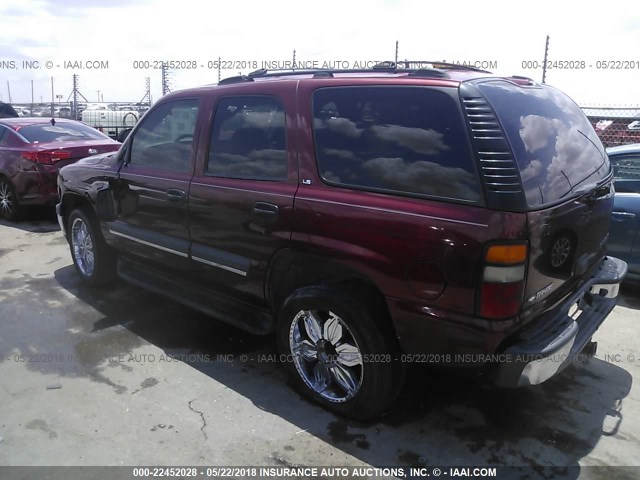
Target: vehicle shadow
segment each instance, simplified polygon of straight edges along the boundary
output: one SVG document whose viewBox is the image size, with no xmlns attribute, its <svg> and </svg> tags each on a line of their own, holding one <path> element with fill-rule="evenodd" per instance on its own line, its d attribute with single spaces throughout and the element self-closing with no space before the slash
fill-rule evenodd
<svg viewBox="0 0 640 480">
<path fill-rule="evenodd" d="M 60 231 L 60 229 L 54 208 L 48 207 L 38 207 L 33 206 L 27 208 L 23 218 L 18 221 L 9 221 L 3 218 L 0 218 L 0 225 L 3 226 L 19 229 L 31 233 L 45 233 L 57 231 Z"/>
<path fill-rule="evenodd" d="M 618 303 L 622 306 L 635 309 L 640 309 L 640 282 L 624 282 L 621 287 L 621 295 Z"/>
<path fill-rule="evenodd" d="M 275 348 L 273 338 L 250 335 L 171 301 L 126 284 L 117 284 L 98 291 L 80 284 L 73 266 L 55 270 L 55 281 L 68 292 L 97 312 L 93 315 L 70 310 L 68 314 L 75 326 L 85 329 L 87 335 L 72 345 L 76 357 L 86 364 L 72 374 L 97 375 L 98 359 L 108 355 L 128 354 L 145 340 L 248 399 L 258 408 L 296 425 L 301 433 L 312 435 L 371 465 L 382 466 L 431 466 L 435 465 L 520 466 L 530 468 L 501 478 L 536 478 L 540 467 L 564 467 L 546 478 L 577 478 L 580 473 L 579 461 L 590 453 L 603 436 L 625 437 L 618 431 L 624 420 L 623 402 L 631 390 L 632 376 L 622 368 L 595 358 L 587 365 L 579 365 L 538 387 L 510 390 L 497 389 L 480 379 L 415 367 L 410 370 L 406 384 L 396 404 L 376 421 L 362 423 L 338 417 L 307 401 L 287 387 L 283 371 L 274 360 Z M 303 449 L 293 437 L 288 445 L 282 445 L 272 453 L 271 461 L 283 465 L 304 465 Z M 113 326 L 123 326 L 125 330 L 115 338 L 106 334 Z M 203 403 L 199 405 L 204 415 L 215 415 L 215 409 Z"/>
</svg>

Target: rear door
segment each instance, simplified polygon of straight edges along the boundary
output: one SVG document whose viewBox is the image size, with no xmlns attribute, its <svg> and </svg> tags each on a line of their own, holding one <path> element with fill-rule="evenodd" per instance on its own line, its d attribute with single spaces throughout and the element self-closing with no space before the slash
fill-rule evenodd
<svg viewBox="0 0 640 480">
<path fill-rule="evenodd" d="M 187 218 L 187 205 L 190 180 L 193 174 L 198 132 L 196 128 L 201 110 L 201 97 L 194 96 L 165 101 L 156 106 L 141 122 L 128 140 L 124 152 L 125 163 L 120 171 L 118 185 L 118 219 L 106 225 L 114 237 L 114 245 L 122 254 L 164 269 L 184 273 L 189 269 L 189 247 L 190 243 Z"/>
<path fill-rule="evenodd" d="M 578 284 L 587 278 L 591 270 L 604 255 L 613 203 L 612 175 L 607 155 L 593 128 L 579 107 L 567 96 L 554 88 L 543 85 L 520 85 L 504 80 L 491 80 L 478 86 L 496 112 L 515 156 L 526 199 L 530 247 L 530 254 L 523 308 L 525 318 L 539 310 L 546 308 L 576 288 Z"/>
<path fill-rule="evenodd" d="M 275 84 L 262 86 L 259 95 L 231 94 L 214 98 L 213 114 L 207 132 L 206 149 L 202 165 L 198 165 L 189 194 L 189 230 L 192 242 L 191 253 L 194 279 L 200 284 L 251 304 L 262 305 L 265 301 L 265 277 L 268 263 L 274 252 L 289 245 L 294 197 L 297 187 L 297 161 L 293 144 L 295 140 L 295 97 Z"/>
</svg>

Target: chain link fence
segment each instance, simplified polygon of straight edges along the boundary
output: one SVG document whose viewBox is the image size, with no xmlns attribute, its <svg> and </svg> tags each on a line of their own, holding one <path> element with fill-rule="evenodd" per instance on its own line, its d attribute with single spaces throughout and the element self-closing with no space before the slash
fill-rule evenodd
<svg viewBox="0 0 640 480">
<path fill-rule="evenodd" d="M 634 106 L 595 106 L 581 107 L 606 148 L 634 143 L 640 143 L 640 105 Z M 77 119 L 82 121 L 102 130 L 112 137 L 117 138 L 120 130 L 132 127 L 149 108 L 149 103 L 115 102 L 98 104 L 84 103 L 79 103 L 77 109 Z M 51 103 L 27 104 L 14 104 L 14 107 L 20 116 L 41 116 L 61 118 L 74 118 L 73 104 L 66 103 L 55 103 L 52 112 Z M 83 117 L 83 112 L 88 108 L 89 112 Z M 94 111 L 100 108 L 102 112 Z M 126 112 L 135 112 L 130 114 Z"/>
<path fill-rule="evenodd" d="M 590 121 L 605 147 L 610 147 L 635 143 L 640 143 L 640 105 L 636 106 L 624 107 L 582 107 L 582 109 Z"/>
</svg>

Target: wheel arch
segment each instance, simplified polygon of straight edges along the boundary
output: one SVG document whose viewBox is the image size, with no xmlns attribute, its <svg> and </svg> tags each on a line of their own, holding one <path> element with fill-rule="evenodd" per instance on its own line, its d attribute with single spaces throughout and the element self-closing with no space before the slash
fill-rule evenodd
<svg viewBox="0 0 640 480">
<path fill-rule="evenodd" d="M 276 317 L 280 309 L 289 295 L 296 290 L 307 286 L 318 285 L 344 289 L 353 295 L 373 301 L 376 308 L 385 313 L 376 317 L 385 334 L 390 335 L 397 341 L 397 335 L 384 294 L 375 282 L 367 275 L 355 268 L 340 261 L 290 249 L 283 249 L 274 254 L 267 269 L 265 287 L 265 295 Z"/>
<path fill-rule="evenodd" d="M 60 206 L 60 214 L 62 217 L 65 225 L 67 225 L 69 218 L 70 214 L 77 208 L 83 206 L 89 207 L 90 211 L 93 207 L 92 202 L 86 197 L 76 192 L 69 191 L 64 193 L 61 199 Z M 68 228 L 66 233 L 68 238 L 69 233 Z"/>
</svg>

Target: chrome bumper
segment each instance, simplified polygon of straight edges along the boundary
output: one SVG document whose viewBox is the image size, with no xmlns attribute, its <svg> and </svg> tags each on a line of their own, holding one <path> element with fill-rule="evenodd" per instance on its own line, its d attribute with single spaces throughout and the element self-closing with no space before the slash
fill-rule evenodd
<svg viewBox="0 0 640 480">
<path fill-rule="evenodd" d="M 619 287 L 627 272 L 627 265 L 624 261 L 611 257 L 606 257 L 591 279 L 559 306 L 541 317 L 518 333 L 515 339 L 510 339 L 510 346 L 503 351 L 509 360 L 497 366 L 495 380 L 498 385 L 505 387 L 516 387 L 540 384 L 574 362 L 589 343 L 593 335 L 617 303 Z"/>
</svg>

